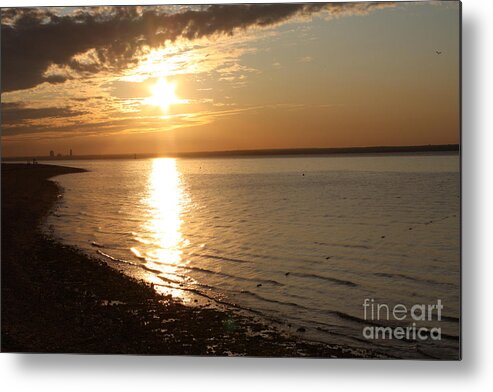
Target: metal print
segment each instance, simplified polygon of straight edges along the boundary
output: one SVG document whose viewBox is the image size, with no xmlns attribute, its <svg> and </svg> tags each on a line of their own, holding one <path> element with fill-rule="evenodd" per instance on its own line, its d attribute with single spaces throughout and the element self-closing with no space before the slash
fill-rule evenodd
<svg viewBox="0 0 493 392">
<path fill-rule="evenodd" d="M 380 2 L 3 8 L 1 12 L 2 163 L 1 226 L 1 349 L 5 352 L 75 353 L 460 360 L 460 2 Z"/>
</svg>

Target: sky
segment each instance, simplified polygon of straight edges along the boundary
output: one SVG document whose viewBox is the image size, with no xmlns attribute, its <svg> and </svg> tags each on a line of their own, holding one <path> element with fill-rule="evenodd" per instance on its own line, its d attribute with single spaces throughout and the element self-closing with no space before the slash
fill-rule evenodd
<svg viewBox="0 0 493 392">
<path fill-rule="evenodd" d="M 47 156 L 50 150 L 66 155 L 72 149 L 75 155 L 145 153 L 158 154 L 205 151 L 288 148 L 416 145 L 460 143 L 459 2 L 361 3 L 255 4 L 165 6 L 4 8 L 1 17 L 2 156 Z"/>
</svg>

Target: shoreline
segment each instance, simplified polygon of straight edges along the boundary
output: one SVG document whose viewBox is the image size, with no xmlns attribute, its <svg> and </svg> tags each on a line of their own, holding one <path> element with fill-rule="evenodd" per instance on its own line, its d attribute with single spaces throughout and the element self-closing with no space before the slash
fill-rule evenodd
<svg viewBox="0 0 493 392">
<path fill-rule="evenodd" d="M 263 149 L 229 150 L 213 151 L 153 153 L 131 153 L 103 155 L 80 155 L 55 157 L 43 156 L 36 156 L 37 160 L 41 161 L 74 160 L 90 160 L 123 159 L 172 158 L 251 158 L 265 157 L 267 158 L 278 157 L 329 157 L 362 156 L 409 155 L 460 154 L 460 144 L 444 144 L 442 145 L 387 146 L 349 147 L 321 148 L 312 148 L 314 147 L 299 148 Z M 15 156 L 2 158 L 6 162 L 31 161 L 33 156 Z"/>
<path fill-rule="evenodd" d="M 2 166 L 2 319 L 1 352 L 10 352 L 179 355 L 345 358 L 389 358 L 385 355 L 367 350 L 307 341 L 296 335 L 289 335 L 275 327 L 230 312 L 212 308 L 186 306 L 170 296 L 160 295 L 146 282 L 136 280 L 111 267 L 105 262 L 86 255 L 75 247 L 64 245 L 43 233 L 40 224 L 61 195 L 59 187 L 50 178 L 58 175 L 86 172 L 82 169 L 50 165 L 8 164 Z"/>
</svg>

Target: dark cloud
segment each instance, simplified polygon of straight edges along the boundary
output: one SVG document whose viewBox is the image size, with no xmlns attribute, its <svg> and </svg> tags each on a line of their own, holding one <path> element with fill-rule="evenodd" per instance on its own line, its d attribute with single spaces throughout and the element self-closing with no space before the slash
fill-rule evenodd
<svg viewBox="0 0 493 392">
<path fill-rule="evenodd" d="M 2 119 L 2 123 L 4 126 L 17 125 L 28 120 L 37 120 L 47 118 L 52 118 L 71 117 L 84 114 L 85 112 L 73 110 L 67 107 L 56 107 L 34 108 L 24 107 L 23 105 L 16 103 L 3 103 L 1 109 Z"/>
<path fill-rule="evenodd" d="M 71 79 L 71 78 L 64 75 L 56 74 L 52 75 L 49 75 L 43 78 L 44 81 L 54 84 L 62 83 L 66 81 L 67 80 Z"/>
<path fill-rule="evenodd" d="M 102 96 L 93 96 L 91 97 L 79 97 L 69 98 L 73 101 L 78 102 L 84 102 L 92 100 L 100 100 L 105 98 Z"/>
<path fill-rule="evenodd" d="M 61 138 L 93 135 L 108 134 L 113 133 L 118 133 L 124 130 L 143 127 L 143 128 L 150 127 L 155 128 L 163 124 L 159 118 L 151 118 L 142 119 L 128 118 L 116 119 L 112 118 L 107 120 L 101 121 L 86 122 L 74 124 L 65 123 L 47 127 L 43 125 L 18 124 L 14 127 L 2 129 L 2 136 L 10 137 L 15 136 L 22 136 L 33 137 L 33 136 L 46 138 L 46 134 L 50 134 L 49 138 Z"/>
<path fill-rule="evenodd" d="M 2 9 L 1 46 L 1 80 L 3 92 L 30 88 L 44 82 L 60 83 L 68 78 L 63 75 L 52 74 L 45 76 L 46 71 L 51 65 L 68 66 L 81 74 L 91 74 L 108 67 L 118 70 L 131 65 L 135 62 L 140 49 L 145 45 L 156 47 L 163 45 L 168 40 L 173 41 L 179 38 L 194 39 L 219 34 L 230 35 L 253 26 L 262 27 L 272 26 L 300 15 L 308 15 L 324 10 L 334 15 L 349 13 L 365 13 L 373 9 L 388 5 L 388 3 L 314 3 L 312 4 L 254 4 L 216 5 L 181 9 L 177 12 L 164 13 L 171 7 L 114 7 L 82 8 L 67 15 L 59 15 L 54 8 L 20 8 Z M 78 62 L 73 57 L 87 52 L 92 49 L 95 51 L 95 61 L 88 63 Z"/>
</svg>

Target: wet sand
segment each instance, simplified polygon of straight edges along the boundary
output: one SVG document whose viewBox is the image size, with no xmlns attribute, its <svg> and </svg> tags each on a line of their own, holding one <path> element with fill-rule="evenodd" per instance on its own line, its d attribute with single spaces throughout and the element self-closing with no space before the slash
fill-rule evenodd
<svg viewBox="0 0 493 392">
<path fill-rule="evenodd" d="M 61 190 L 49 178 L 61 174 L 81 172 L 85 170 L 50 165 L 2 164 L 2 201 L 1 252 L 2 270 L 1 312 L 2 319 L 1 350 L 5 352 L 81 353 L 179 355 L 224 355 L 289 357 L 294 356 L 327 357 L 385 357 L 376 353 L 344 347 L 305 341 L 294 332 L 289 334 L 275 327 L 234 313 L 210 308 L 186 306 L 169 296 L 160 295 L 148 284 L 132 279 L 97 259 L 90 258 L 74 247 L 66 246 L 43 234 L 40 228 L 43 219 L 61 195 Z"/>
</svg>

